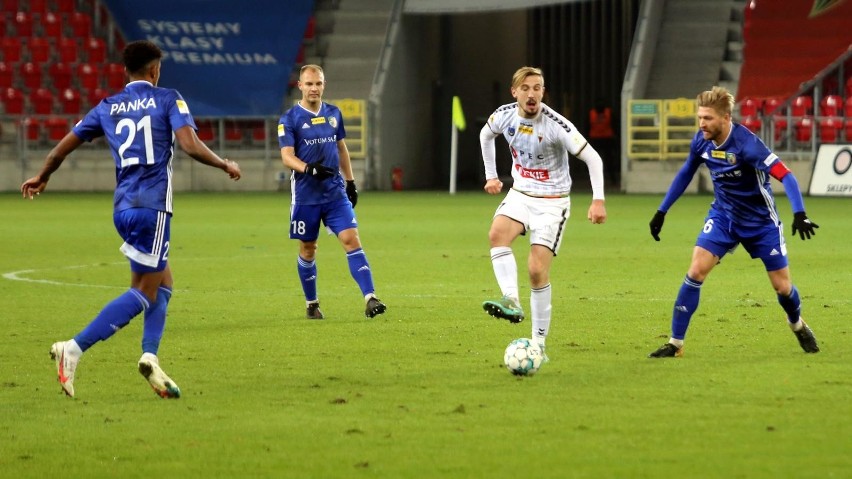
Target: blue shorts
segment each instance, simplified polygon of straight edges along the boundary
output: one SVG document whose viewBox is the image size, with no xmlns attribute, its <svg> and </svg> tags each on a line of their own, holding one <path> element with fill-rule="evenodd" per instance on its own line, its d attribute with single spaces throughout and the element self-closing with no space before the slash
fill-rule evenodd
<svg viewBox="0 0 852 479">
<path fill-rule="evenodd" d="M 125 242 L 119 249 L 130 261 L 132 271 L 140 273 L 156 272 L 163 271 L 167 265 L 170 240 L 170 213 L 147 208 L 133 208 L 114 213 L 114 222 L 116 229 Z"/>
<path fill-rule="evenodd" d="M 764 226 L 752 228 L 743 228 L 732 225 L 726 216 L 711 210 L 696 241 L 696 246 L 702 247 L 721 259 L 726 254 L 733 251 L 740 243 L 752 258 L 760 258 L 763 262 L 767 271 L 775 271 L 788 266 L 787 250 L 783 234 L 783 225 L 769 223 Z"/>
<path fill-rule="evenodd" d="M 344 199 L 334 202 L 315 205 L 292 205 L 290 220 L 290 239 L 296 239 L 307 242 L 312 242 L 318 239 L 320 228 L 320 221 L 332 231 L 335 236 L 346 229 L 357 228 L 357 223 L 352 205 L 348 199 Z"/>
</svg>

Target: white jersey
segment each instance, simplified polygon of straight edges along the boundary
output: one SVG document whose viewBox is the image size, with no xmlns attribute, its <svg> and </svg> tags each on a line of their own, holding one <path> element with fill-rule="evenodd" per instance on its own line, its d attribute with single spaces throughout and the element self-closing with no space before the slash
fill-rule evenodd
<svg viewBox="0 0 852 479">
<path fill-rule="evenodd" d="M 496 166 L 494 157 L 488 158 L 487 150 L 493 152 L 493 139 L 502 134 L 507 140 L 513 162 L 512 168 L 513 188 L 521 192 L 534 196 L 566 196 L 570 193 L 572 182 L 569 170 L 569 153 L 578 156 L 588 143 L 571 122 L 541 102 L 541 112 L 533 119 L 522 118 L 518 113 L 517 102 L 501 106 L 490 116 L 481 135 L 486 174 L 486 179 L 497 178 Z M 486 128 L 492 133 L 490 140 L 487 139 Z M 486 147 L 486 140 L 491 142 L 491 149 Z"/>
</svg>

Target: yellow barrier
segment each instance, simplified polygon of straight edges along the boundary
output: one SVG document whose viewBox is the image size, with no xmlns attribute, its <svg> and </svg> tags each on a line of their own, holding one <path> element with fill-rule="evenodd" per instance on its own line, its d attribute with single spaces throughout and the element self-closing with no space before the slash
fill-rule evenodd
<svg viewBox="0 0 852 479">
<path fill-rule="evenodd" d="M 698 128 L 695 104 L 694 100 L 681 98 L 664 100 L 654 99 L 631 100 L 628 107 L 627 136 L 627 156 L 634 160 L 660 160 L 683 159 L 688 152 L 691 141 Z"/>
</svg>

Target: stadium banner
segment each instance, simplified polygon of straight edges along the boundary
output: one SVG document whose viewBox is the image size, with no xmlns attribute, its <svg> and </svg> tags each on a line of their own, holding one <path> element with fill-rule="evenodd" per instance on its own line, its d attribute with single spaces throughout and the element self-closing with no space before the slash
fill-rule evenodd
<svg viewBox="0 0 852 479">
<path fill-rule="evenodd" d="M 809 189 L 809 194 L 813 196 L 831 196 L 852 197 L 852 145 L 821 145 L 819 149 L 812 173 Z"/>
<path fill-rule="evenodd" d="M 120 0 L 103 0 L 127 42 L 144 39 L 154 42 L 164 51 L 160 86 L 177 89 L 187 101 L 194 116 L 263 116 L 280 114 L 291 72 L 301 46 L 308 20 L 313 11 L 313 0 L 254 0 L 247 2 L 228 0 L 147 0 L 143 2 Z"/>
</svg>

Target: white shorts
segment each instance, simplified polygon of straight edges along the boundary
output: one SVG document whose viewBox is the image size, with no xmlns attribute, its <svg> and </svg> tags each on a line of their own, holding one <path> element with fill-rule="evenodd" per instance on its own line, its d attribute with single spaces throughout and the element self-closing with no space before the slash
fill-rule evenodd
<svg viewBox="0 0 852 479">
<path fill-rule="evenodd" d="M 528 196 L 511 188 L 504 200 L 498 207 L 494 216 L 502 215 L 521 223 L 524 227 L 525 232 L 530 231 L 530 244 L 538 244 L 549 248 L 556 255 L 561 245 L 567 220 L 570 216 L 570 197 L 554 198 L 544 198 Z"/>
</svg>

